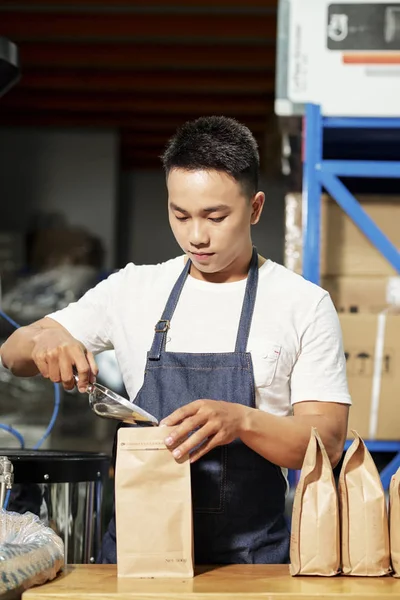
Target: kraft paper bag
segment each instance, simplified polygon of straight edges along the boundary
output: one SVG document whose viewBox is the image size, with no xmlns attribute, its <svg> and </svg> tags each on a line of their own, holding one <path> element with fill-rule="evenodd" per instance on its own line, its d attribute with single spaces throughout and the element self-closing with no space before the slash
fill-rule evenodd
<svg viewBox="0 0 400 600">
<path fill-rule="evenodd" d="M 391 561 L 394 577 L 400 577 L 400 467 L 391 479 L 389 494 L 389 513 L 390 535 L 390 543 Z"/>
<path fill-rule="evenodd" d="M 290 549 L 290 572 L 292 576 L 299 575 L 310 575 L 333 576 L 338 573 L 340 565 L 340 543 L 339 516 L 337 492 L 331 464 L 323 443 L 316 429 L 313 428 L 305 456 L 299 481 L 296 489 L 293 506 Z"/>
<path fill-rule="evenodd" d="M 190 465 L 189 459 L 178 463 L 163 443 L 171 428 L 165 427 L 130 427 L 118 429 L 115 487 L 117 553 L 117 569 L 119 577 L 173 577 L 186 578 L 193 577 L 193 534 Z"/>
<path fill-rule="evenodd" d="M 358 576 L 381 576 L 391 572 L 390 562 L 389 535 L 387 512 L 385 496 L 378 471 L 372 458 L 362 439 L 356 432 L 352 431 L 355 439 L 346 453 L 339 477 L 339 498 L 341 518 L 342 552 L 342 569 L 344 574 Z"/>
</svg>

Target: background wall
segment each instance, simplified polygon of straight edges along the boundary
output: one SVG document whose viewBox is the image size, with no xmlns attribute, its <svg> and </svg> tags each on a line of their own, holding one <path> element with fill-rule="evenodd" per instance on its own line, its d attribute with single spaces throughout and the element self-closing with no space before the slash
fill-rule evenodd
<svg viewBox="0 0 400 600">
<path fill-rule="evenodd" d="M 4 231 L 23 231 L 27 229 L 34 213 L 38 211 L 58 212 L 65 216 L 69 224 L 83 226 L 102 239 L 106 253 L 106 267 L 113 267 L 115 260 L 115 238 L 118 170 L 118 134 L 112 131 L 72 130 L 0 129 L 0 146 L 1 150 L 0 171 L 0 192 L 2 211 L 0 229 Z"/>
</svg>

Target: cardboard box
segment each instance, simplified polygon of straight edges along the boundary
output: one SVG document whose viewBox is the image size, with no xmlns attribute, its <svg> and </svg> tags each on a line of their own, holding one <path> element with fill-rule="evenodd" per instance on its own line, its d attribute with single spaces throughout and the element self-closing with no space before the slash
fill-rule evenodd
<svg viewBox="0 0 400 600">
<path fill-rule="evenodd" d="M 387 297 L 388 287 L 392 278 L 386 277 L 363 277 L 332 276 L 322 278 L 321 282 L 321 286 L 329 292 L 336 309 L 339 313 L 346 312 L 367 312 L 378 313 L 385 309 L 387 305 Z"/>
<path fill-rule="evenodd" d="M 347 363 L 347 373 L 350 392 L 353 404 L 350 410 L 349 427 L 349 433 L 348 438 L 352 437 L 350 430 L 355 429 L 364 439 L 393 440 L 400 440 L 400 314 L 390 314 L 382 313 L 378 315 L 368 314 L 339 314 L 343 334 L 344 346 Z"/>
<path fill-rule="evenodd" d="M 93 235 L 83 227 L 69 227 L 51 227 L 38 230 L 35 235 L 29 260 L 30 264 L 35 270 L 39 270 L 53 268 L 62 265 L 87 265 L 99 268 L 103 266 L 104 252 L 103 244 L 100 239 Z"/>
<path fill-rule="evenodd" d="M 334 200 L 323 194 L 321 201 L 321 276 L 392 276 L 397 274 L 391 265 L 368 239 L 364 235 Z M 302 199 L 301 194 L 288 194 L 285 199 L 285 266 L 299 273 L 302 273 Z M 400 196 L 359 196 L 358 199 L 367 213 L 388 237 L 396 247 L 400 249 Z"/>
</svg>

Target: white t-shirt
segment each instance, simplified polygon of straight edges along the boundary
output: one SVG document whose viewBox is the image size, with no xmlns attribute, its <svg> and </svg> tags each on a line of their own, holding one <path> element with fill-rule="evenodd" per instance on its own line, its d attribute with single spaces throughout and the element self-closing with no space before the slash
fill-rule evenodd
<svg viewBox="0 0 400 600">
<path fill-rule="evenodd" d="M 257 408 L 279 416 L 291 414 L 291 404 L 308 400 L 351 404 L 346 381 L 346 367 L 339 321 L 328 292 L 268 259 L 259 269 L 259 284 L 247 349 L 251 352 L 254 370 Z M 138 266 L 131 263 L 90 290 L 77 302 L 48 316 L 60 323 L 89 350 L 95 353 L 114 348 L 129 397 L 134 400 L 143 383 L 146 355 L 152 344 L 155 324 L 160 319 L 173 285 L 184 267 L 184 255 L 160 264 Z M 189 275 L 172 318 L 166 345 L 166 351 L 201 353 L 234 352 L 237 332 L 246 284 L 246 280 L 229 283 L 211 283 L 196 279 Z"/>
</svg>

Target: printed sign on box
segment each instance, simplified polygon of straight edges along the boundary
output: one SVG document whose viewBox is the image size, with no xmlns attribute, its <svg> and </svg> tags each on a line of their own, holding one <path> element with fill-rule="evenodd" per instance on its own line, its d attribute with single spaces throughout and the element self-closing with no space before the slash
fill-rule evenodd
<svg viewBox="0 0 400 600">
<path fill-rule="evenodd" d="M 278 21 L 278 56 L 275 110 L 278 115 L 285 116 L 304 113 L 304 104 L 310 102 L 321 104 L 323 114 L 331 116 L 345 116 L 396 117 L 400 115 L 400 3 L 357 0 L 350 2 L 333 2 L 329 0 L 281 0 Z"/>
</svg>

